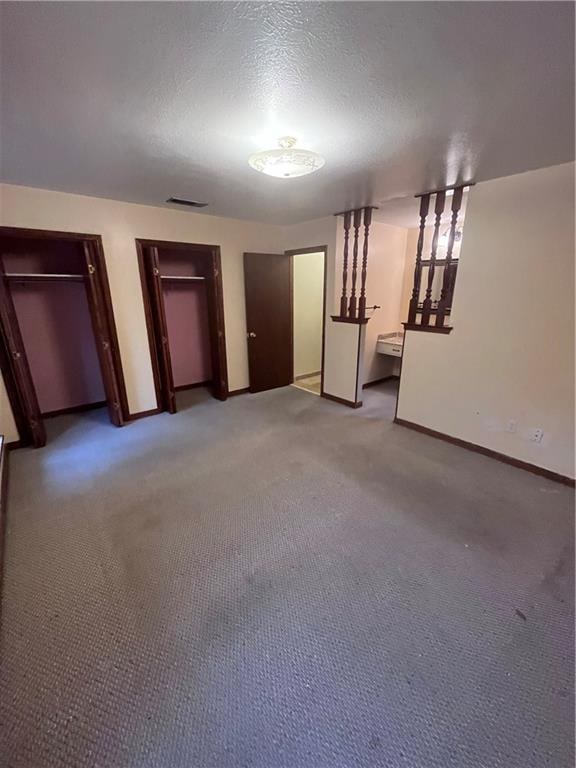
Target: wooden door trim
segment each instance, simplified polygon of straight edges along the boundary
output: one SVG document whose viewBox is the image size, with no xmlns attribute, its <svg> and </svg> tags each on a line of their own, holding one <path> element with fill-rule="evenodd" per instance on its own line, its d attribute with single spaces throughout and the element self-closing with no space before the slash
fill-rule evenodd
<svg viewBox="0 0 576 768">
<path fill-rule="evenodd" d="M 0 301 L 3 305 L 0 309 L 0 322 L 2 326 L 2 335 L 4 339 L 13 376 L 14 386 L 19 397 L 26 426 L 26 433 L 35 448 L 43 447 L 46 443 L 46 432 L 30 367 L 29 362 L 13 300 L 6 277 L 3 263 L 0 263 L 0 280 L 2 281 L 0 291 Z"/>
<path fill-rule="evenodd" d="M 229 392 L 226 350 L 225 323 L 220 246 L 210 246 L 212 261 L 211 267 L 212 275 L 207 284 L 210 288 L 210 294 L 208 298 L 208 304 L 211 329 L 210 338 L 214 395 L 218 399 L 222 401 L 226 400 Z M 216 366 L 218 370 L 217 375 L 215 370 Z M 217 366 L 213 365 L 216 361 Z"/>
<path fill-rule="evenodd" d="M 96 274 L 98 287 L 102 298 L 103 317 L 106 327 L 107 335 L 109 339 L 112 362 L 112 371 L 115 377 L 120 401 L 120 413 L 122 424 L 128 420 L 129 410 L 124 376 L 115 321 L 110 291 L 104 251 L 101 236 L 83 236 L 84 242 L 88 242 L 90 248 L 91 256 L 94 260 L 97 269 Z M 86 277 L 84 281 L 87 287 Z"/>
<path fill-rule="evenodd" d="M 146 252 L 147 248 L 168 248 L 191 252 L 203 256 L 208 253 L 210 261 L 209 267 L 213 278 L 206 280 L 209 317 L 210 317 L 210 348 L 211 352 L 213 393 L 218 400 L 226 400 L 229 394 L 228 383 L 222 278 L 220 246 L 215 245 L 135 238 L 148 341 L 152 367 L 157 407 L 150 413 L 159 413 L 165 410 L 157 343 L 157 331 L 152 309 L 152 299 L 148 285 L 149 261 Z"/>
<path fill-rule="evenodd" d="M 324 395 L 325 345 L 326 317 L 327 295 L 327 245 L 313 247 L 301 248 L 286 250 L 285 254 L 291 257 L 291 276 L 293 276 L 293 256 L 299 254 L 320 253 L 324 253 L 323 276 L 323 296 L 322 319 L 322 335 L 321 358 L 321 380 L 320 395 Z M 293 279 L 291 279 L 291 296 L 292 318 L 292 329 L 294 320 L 293 315 L 294 308 L 293 303 L 293 289 L 292 287 Z M 292 371 L 294 371 L 294 354 L 293 331 L 292 334 Z M 294 381 L 294 375 L 291 380 Z"/>
<path fill-rule="evenodd" d="M 156 409 L 143 412 L 146 415 L 163 412 L 164 408 L 160 370 L 160 365 L 157 352 L 157 343 L 156 338 L 157 332 L 152 309 L 152 299 L 148 283 L 148 275 L 149 269 L 146 262 L 147 258 L 145 252 L 148 241 L 136 239 L 136 246 L 140 280 L 142 293 L 148 342 L 152 368 L 156 402 Z M 130 418 L 138 417 L 140 414 L 131 414 Z"/>
<path fill-rule="evenodd" d="M 18 382 L 18 376 L 12 356 L 11 346 L 2 317 L 0 317 L 0 369 L 12 411 L 21 444 L 26 445 L 36 444 L 33 430 L 26 414 L 25 397 Z"/>
<path fill-rule="evenodd" d="M 13 368 L 13 361 L 10 352 L 10 346 L 7 339 L 2 319 L 0 317 L 0 368 L 8 398 L 11 406 L 12 412 L 19 436 L 19 443 L 22 445 L 30 445 L 32 442 L 32 435 L 25 412 L 16 375 Z"/>
<path fill-rule="evenodd" d="M 128 407 L 125 383 L 112 305 L 103 246 L 101 236 L 97 234 L 69 232 L 0 226 L 0 237 L 20 239 L 73 241 L 80 245 L 87 244 L 96 267 L 97 285 L 102 299 L 103 315 L 110 344 L 112 361 L 112 372 L 115 378 L 120 400 L 120 410 L 121 422 L 127 421 Z M 5 347 L 5 335 L 2 328 L 0 339 L 0 361 L 10 402 L 12 406 L 18 431 L 23 414 L 21 402 L 21 396 L 12 372 L 10 357 Z M 88 301 L 90 315 L 94 311 Z M 82 281 L 86 284 L 86 278 Z"/>
<path fill-rule="evenodd" d="M 166 315 L 163 290 L 161 280 L 158 247 L 154 245 L 144 249 L 144 254 L 147 277 L 147 283 L 151 305 L 151 313 L 154 329 L 155 349 L 158 360 L 161 399 L 160 404 L 161 409 L 173 413 L 177 413 L 176 394 L 174 384 L 169 334 Z"/>
</svg>

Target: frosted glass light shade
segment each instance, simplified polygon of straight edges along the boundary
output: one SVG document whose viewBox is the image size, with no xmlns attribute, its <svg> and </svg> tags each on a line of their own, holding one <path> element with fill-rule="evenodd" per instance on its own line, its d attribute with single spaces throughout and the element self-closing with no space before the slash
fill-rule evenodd
<svg viewBox="0 0 576 768">
<path fill-rule="evenodd" d="M 268 175 L 280 178 L 293 178 L 309 174 L 322 168 L 325 163 L 325 159 L 317 153 L 307 150 L 295 148 L 296 139 L 292 137 L 284 137 L 279 140 L 279 149 L 261 151 L 251 155 L 248 162 L 252 168 Z"/>
</svg>

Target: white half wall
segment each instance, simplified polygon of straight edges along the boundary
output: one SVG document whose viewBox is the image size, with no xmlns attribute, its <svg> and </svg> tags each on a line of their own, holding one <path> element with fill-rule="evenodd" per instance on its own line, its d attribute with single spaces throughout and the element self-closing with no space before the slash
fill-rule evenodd
<svg viewBox="0 0 576 768">
<path fill-rule="evenodd" d="M 326 329 L 325 361 L 324 372 L 324 389 L 327 394 L 352 404 L 361 401 L 361 376 L 358 384 L 357 376 L 358 364 L 361 359 L 363 348 L 364 326 L 353 324 L 331 322 Z"/>
<path fill-rule="evenodd" d="M 294 376 L 299 377 L 318 372 L 322 366 L 322 342 L 324 274 L 324 252 L 316 253 L 293 254 L 293 294 Z"/>
<path fill-rule="evenodd" d="M 574 476 L 574 164 L 566 164 L 481 183 L 470 190 L 451 321 L 454 329 L 450 335 L 410 331 L 406 334 L 398 408 L 398 417 L 570 477 Z M 529 440 L 534 429 L 544 430 L 541 443 Z"/>
</svg>

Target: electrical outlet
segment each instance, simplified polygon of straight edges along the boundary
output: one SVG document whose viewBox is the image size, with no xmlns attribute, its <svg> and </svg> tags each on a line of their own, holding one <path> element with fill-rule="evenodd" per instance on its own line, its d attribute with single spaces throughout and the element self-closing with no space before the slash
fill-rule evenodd
<svg viewBox="0 0 576 768">
<path fill-rule="evenodd" d="M 507 424 L 507 432 L 512 433 L 516 433 L 517 431 L 517 423 L 514 419 L 510 419 Z"/>
<path fill-rule="evenodd" d="M 529 440 L 537 443 L 541 443 L 544 435 L 544 431 L 540 428 L 535 428 L 529 431 Z"/>
</svg>

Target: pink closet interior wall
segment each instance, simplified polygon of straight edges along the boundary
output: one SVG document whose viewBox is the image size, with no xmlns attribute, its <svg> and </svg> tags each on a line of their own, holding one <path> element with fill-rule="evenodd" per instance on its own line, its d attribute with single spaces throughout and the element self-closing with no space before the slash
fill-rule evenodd
<svg viewBox="0 0 576 768">
<path fill-rule="evenodd" d="M 7 241 L 3 246 L 2 251 L 3 264 L 6 272 L 25 273 L 46 273 L 77 274 L 81 272 L 81 261 L 82 255 L 77 243 L 73 242 L 48 240 L 40 241 L 24 239 L 11 242 Z"/>
<path fill-rule="evenodd" d="M 84 284 L 79 282 L 65 282 L 57 283 L 40 282 L 36 283 L 12 283 L 11 292 L 41 411 L 43 413 L 104 401 L 105 395 Z"/>
<path fill-rule="evenodd" d="M 210 380 L 212 376 L 209 339 L 209 325 L 207 301 L 205 285 L 199 282 L 192 282 L 184 284 L 165 282 L 163 286 L 163 293 L 173 377 L 175 387 L 183 387 L 197 383 Z"/>
<path fill-rule="evenodd" d="M 204 276 L 207 262 L 200 253 L 184 249 L 171 249 L 164 246 L 159 252 L 159 265 L 161 275 L 184 276 Z"/>
</svg>

